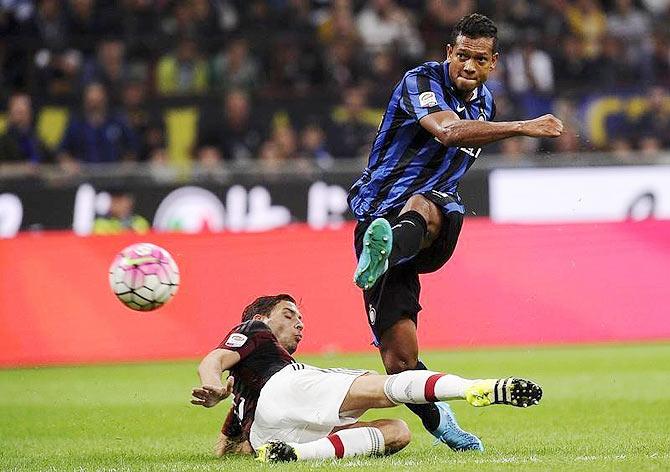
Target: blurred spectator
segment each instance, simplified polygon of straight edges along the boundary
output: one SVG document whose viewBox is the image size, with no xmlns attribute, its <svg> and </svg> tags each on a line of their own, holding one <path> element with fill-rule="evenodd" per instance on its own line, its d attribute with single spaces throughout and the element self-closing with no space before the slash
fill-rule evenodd
<svg viewBox="0 0 670 472">
<path fill-rule="evenodd" d="M 584 50 L 584 45 L 577 36 L 570 34 L 562 38 L 561 46 L 554 50 L 555 56 L 554 61 L 556 76 L 556 89 L 565 93 L 578 93 L 592 86 L 597 78 L 598 71 L 592 65 L 592 60 L 586 57 Z"/>
<path fill-rule="evenodd" d="M 224 90 L 235 89 L 245 90 L 247 92 L 252 92 L 260 86 L 259 79 L 259 66 L 257 60 L 250 55 L 248 41 L 243 38 L 238 38 L 229 42 L 226 48 L 213 59 L 211 65 L 211 78 L 210 82 L 213 88 L 219 88 Z"/>
<path fill-rule="evenodd" d="M 365 90 L 361 87 L 351 87 L 344 90 L 342 105 L 335 110 L 331 118 L 331 123 L 328 130 L 328 147 L 334 157 L 341 158 L 357 158 L 367 153 L 374 137 L 377 124 L 373 124 L 366 118 L 367 107 Z"/>
<path fill-rule="evenodd" d="M 134 197 L 130 193 L 118 190 L 110 190 L 110 205 L 108 213 L 95 219 L 93 229 L 93 234 L 98 235 L 111 235 L 120 234 L 126 232 L 133 232 L 141 234 L 146 234 L 150 229 L 150 224 L 145 218 L 138 214 L 134 213 Z"/>
<path fill-rule="evenodd" d="M 555 139 L 548 139 L 543 141 L 541 147 L 552 152 L 563 153 L 575 153 L 594 149 L 590 149 L 581 137 L 577 108 L 574 102 L 568 99 L 560 99 L 555 101 L 553 112 L 564 123 L 564 131 L 562 135 Z"/>
<path fill-rule="evenodd" d="M 650 12 L 653 16 L 670 15 L 670 0 L 641 0 L 641 2 L 644 6 L 646 10 Z"/>
<path fill-rule="evenodd" d="M 191 0 L 190 5 L 192 12 L 194 26 L 198 39 L 207 40 L 202 43 L 210 51 L 214 51 L 211 47 L 213 42 L 216 41 L 221 31 L 216 10 L 211 6 L 215 3 L 208 0 Z"/>
<path fill-rule="evenodd" d="M 384 84 L 391 86 L 402 78 L 402 73 L 401 65 L 392 51 L 383 50 L 376 53 L 368 60 L 367 65 L 369 69 L 362 81 L 365 85 L 368 91 L 370 102 L 376 106 L 384 106 L 388 99 L 388 91 L 381 86 Z"/>
<path fill-rule="evenodd" d="M 79 169 L 79 163 L 100 163 L 119 162 L 123 160 L 136 160 L 138 148 L 136 136 L 129 126 L 125 117 L 111 113 L 108 109 L 107 96 L 104 86 L 98 83 L 92 83 L 85 87 L 83 101 L 83 115 L 79 117 L 72 117 L 68 124 L 62 141 L 59 147 L 58 159 L 66 172 L 75 174 Z"/>
<path fill-rule="evenodd" d="M 462 17 L 475 11 L 475 2 L 472 0 L 427 0 L 426 7 L 419 24 L 419 28 L 425 43 L 429 47 L 439 46 L 441 50 L 450 42 L 450 38 L 453 27 Z"/>
<path fill-rule="evenodd" d="M 554 81 L 553 66 L 551 58 L 546 52 L 537 48 L 535 36 L 527 36 L 524 41 L 517 45 L 505 58 L 509 90 L 515 100 L 522 103 L 523 114 L 521 118 L 527 119 L 549 113 L 551 106 L 551 97 L 554 87 Z"/>
<path fill-rule="evenodd" d="M 355 42 L 360 40 L 355 21 L 352 4 L 351 0 L 334 0 L 331 4 L 328 12 L 328 16 L 322 21 L 318 27 L 318 35 L 319 39 L 323 44 L 328 45 L 338 41 Z"/>
<path fill-rule="evenodd" d="M 189 0 L 177 0 L 169 3 L 170 7 L 166 8 L 161 22 L 161 29 L 164 34 L 171 37 L 193 37 L 197 35 L 197 28 L 195 20 L 195 12 Z"/>
<path fill-rule="evenodd" d="M 607 18 L 600 4 L 599 0 L 577 0 L 573 3 L 569 3 L 565 10 L 565 13 L 568 24 L 574 34 L 583 41 L 584 47 L 584 53 L 587 58 L 593 58 L 600 52 L 601 38 L 605 35 L 607 27 Z"/>
<path fill-rule="evenodd" d="M 501 141 L 498 152 L 502 154 L 506 162 L 512 163 L 516 163 L 524 157 L 528 151 L 527 148 L 528 144 L 524 137 L 517 136 L 507 139 Z"/>
<path fill-rule="evenodd" d="M 105 87 L 109 94 L 112 103 L 118 103 L 129 73 L 127 65 L 125 61 L 125 44 L 119 39 L 115 39 L 108 38 L 100 41 L 97 47 L 96 56 L 92 58 L 84 65 L 82 73 L 82 80 L 84 85 L 94 82 L 101 83 Z"/>
<path fill-rule="evenodd" d="M 45 48 L 40 50 L 35 56 L 35 93 L 42 96 L 55 98 L 65 96 L 72 97 L 79 93 L 79 89 L 82 61 L 83 57 L 80 51 L 74 49 L 70 49 L 63 51 L 51 51 Z"/>
<path fill-rule="evenodd" d="M 295 129 L 287 122 L 275 126 L 270 139 L 277 145 L 277 156 L 279 160 L 284 161 L 292 160 L 298 157 L 298 138 Z"/>
<path fill-rule="evenodd" d="M 139 41 L 133 41 L 130 46 L 140 49 L 144 46 L 144 38 L 150 38 L 158 33 L 160 3 L 153 0 L 123 0 L 122 4 L 123 12 L 123 32 L 125 37 L 143 39 Z"/>
<path fill-rule="evenodd" d="M 38 164 L 46 162 L 49 156 L 48 150 L 37 136 L 33 127 L 33 115 L 30 96 L 23 93 L 16 93 L 9 98 L 8 107 L 7 127 L 5 132 L 0 135 L 0 164 L 12 163 L 17 164 L 23 164 L 26 170 L 33 168 Z"/>
<path fill-rule="evenodd" d="M 93 53 L 98 36 L 106 33 L 102 26 L 102 22 L 96 9 L 96 0 L 69 0 L 69 4 L 67 22 L 67 26 L 70 38 L 69 45 L 81 51 L 87 56 Z"/>
<path fill-rule="evenodd" d="M 592 65 L 593 70 L 597 73 L 597 82 L 600 89 L 606 92 L 610 92 L 620 88 L 632 87 L 639 79 L 639 72 L 640 68 L 635 67 L 627 58 L 623 43 L 620 38 L 608 35 L 603 39 L 601 53 L 594 61 Z"/>
<path fill-rule="evenodd" d="M 138 160 L 143 161 L 149 160 L 154 156 L 157 151 L 165 149 L 166 143 L 164 122 L 162 116 L 147 100 L 147 92 L 145 83 L 141 81 L 130 81 L 125 86 L 122 93 L 122 101 L 123 109 L 130 127 L 139 141 L 138 156 Z"/>
<path fill-rule="evenodd" d="M 342 39 L 331 42 L 326 48 L 324 58 L 325 75 L 327 80 L 334 88 L 339 89 L 352 85 L 361 79 L 364 75 L 366 71 L 366 66 L 361 59 L 358 53 L 359 49 L 359 45 L 355 41 L 346 39 Z"/>
<path fill-rule="evenodd" d="M 608 150 L 610 151 L 617 160 L 623 163 L 635 163 L 637 159 L 636 158 L 636 154 L 633 150 L 633 143 L 628 137 L 624 136 L 614 136 L 612 139 Z"/>
<path fill-rule="evenodd" d="M 159 93 L 164 95 L 177 94 L 196 94 L 205 92 L 207 89 L 207 66 L 206 61 L 199 55 L 197 44 L 195 40 L 184 36 L 178 43 L 176 51 L 165 55 L 160 58 L 157 67 L 157 89 Z"/>
<path fill-rule="evenodd" d="M 248 96 L 240 90 L 232 90 L 226 95 L 223 109 L 221 114 L 200 114 L 200 121 L 198 125 L 198 134 L 196 156 L 200 160 L 206 155 L 208 159 L 225 160 L 239 162 L 244 162 L 254 159 L 257 151 L 262 141 L 263 132 L 261 127 L 254 123 Z"/>
<path fill-rule="evenodd" d="M 289 171 L 293 173 L 298 173 L 305 174 L 312 171 L 314 163 L 307 155 L 301 155 L 298 146 L 298 137 L 295 130 L 289 121 L 283 117 L 279 117 L 275 122 L 271 136 L 261 147 L 259 157 L 260 168 L 265 172 L 269 173 Z"/>
<path fill-rule="evenodd" d="M 64 49 L 67 44 L 69 32 L 66 22 L 66 16 L 63 7 L 63 2 L 59 0 L 44 0 L 38 3 L 37 11 L 35 19 L 35 26 L 40 39 L 41 43 L 53 49 Z"/>
<path fill-rule="evenodd" d="M 666 31 L 657 31 L 652 38 L 652 49 L 650 55 L 649 62 L 647 66 L 647 74 L 648 82 L 668 88 L 670 88 L 670 34 Z"/>
<path fill-rule="evenodd" d="M 296 34 L 303 38 L 301 42 L 309 42 L 310 38 L 314 36 L 315 30 L 315 25 L 310 7 L 310 0 L 284 0 L 274 4 L 276 8 L 275 14 L 276 18 L 275 23 L 277 28 L 282 31 L 289 31 L 294 34 Z"/>
<path fill-rule="evenodd" d="M 300 140 L 300 153 L 301 157 L 317 164 L 318 167 L 325 169 L 332 167 L 334 160 L 332 156 L 327 150 L 325 133 L 322 127 L 315 123 L 310 123 L 302 129 Z"/>
<path fill-rule="evenodd" d="M 303 43 L 299 38 L 287 33 L 276 43 L 276 50 L 270 60 L 269 85 L 266 89 L 266 93 L 273 96 L 305 95 L 309 92 L 313 85 L 322 81 L 323 69 L 319 54 L 315 44 L 307 42 Z"/>
<path fill-rule="evenodd" d="M 654 149 L 670 149 L 670 95 L 664 87 L 657 86 L 652 88 L 647 92 L 648 102 L 648 106 L 644 114 L 639 118 L 635 124 L 635 135 L 638 140 L 640 147 L 644 147 L 648 151 Z"/>
<path fill-rule="evenodd" d="M 500 18 L 499 23 L 500 32 L 499 41 L 512 43 L 518 41 L 529 35 L 536 35 L 542 32 L 540 25 L 544 25 L 548 16 L 546 8 L 542 1 L 520 0 L 507 0 L 496 2 L 498 7 L 497 16 Z"/>
<path fill-rule="evenodd" d="M 395 49 L 400 56 L 411 62 L 417 61 L 424 51 L 424 44 L 415 27 L 414 20 L 407 11 L 398 6 L 393 0 L 369 0 L 364 8 L 357 16 L 357 27 L 368 53 L 372 54 L 384 49 Z"/>
<path fill-rule="evenodd" d="M 632 0 L 615 0 L 615 10 L 607 15 L 607 23 L 609 35 L 617 38 L 624 39 L 625 58 L 632 67 L 640 66 L 643 61 L 643 56 L 649 51 L 645 51 L 645 43 L 649 36 L 649 16 L 634 6 Z"/>
</svg>

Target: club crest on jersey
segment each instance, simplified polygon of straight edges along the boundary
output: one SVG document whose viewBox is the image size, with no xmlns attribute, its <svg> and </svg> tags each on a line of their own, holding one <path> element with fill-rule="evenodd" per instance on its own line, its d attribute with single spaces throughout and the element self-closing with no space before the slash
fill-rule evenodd
<svg viewBox="0 0 670 472">
<path fill-rule="evenodd" d="M 435 93 L 430 91 L 426 91 L 428 92 L 424 92 L 419 95 L 419 102 L 421 107 L 432 107 L 437 105 L 437 101 Z"/>
<path fill-rule="evenodd" d="M 374 326 L 376 319 L 376 312 L 375 308 L 371 305 L 369 305 L 369 310 L 368 314 L 369 320 L 371 325 Z"/>
<path fill-rule="evenodd" d="M 239 333 L 232 333 L 225 342 L 225 345 L 229 347 L 237 348 L 243 346 L 244 344 L 247 340 L 247 336 Z"/>
</svg>

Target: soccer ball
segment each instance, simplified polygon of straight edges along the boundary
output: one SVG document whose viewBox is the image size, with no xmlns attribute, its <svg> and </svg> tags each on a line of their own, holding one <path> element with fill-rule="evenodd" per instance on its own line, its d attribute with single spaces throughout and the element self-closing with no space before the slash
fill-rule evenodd
<svg viewBox="0 0 670 472">
<path fill-rule="evenodd" d="M 138 311 L 149 311 L 159 308 L 170 300 L 177 291 L 180 279 L 178 267 L 172 257 L 165 249 L 150 243 L 138 243 L 124 248 L 116 257 L 109 268 L 109 281 L 112 290 L 119 300 L 129 308 Z"/>
</svg>

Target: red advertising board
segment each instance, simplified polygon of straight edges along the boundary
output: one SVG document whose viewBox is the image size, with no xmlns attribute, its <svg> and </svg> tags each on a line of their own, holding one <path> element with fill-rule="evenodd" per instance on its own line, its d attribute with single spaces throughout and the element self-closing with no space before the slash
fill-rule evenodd
<svg viewBox="0 0 670 472">
<path fill-rule="evenodd" d="M 23 234 L 15 239 L 0 241 L 0 366 L 106 362 L 199 357 L 215 346 L 238 320 L 243 307 L 258 295 L 287 292 L 299 298 L 307 328 L 299 352 L 368 351 L 370 338 L 361 296 L 351 280 L 354 265 L 351 224 L 336 230 L 315 231 L 301 224 L 279 230 L 253 234 L 224 233 L 191 235 L 153 234 L 148 236 L 78 237 L 68 233 Z M 433 349 L 509 345 L 670 339 L 670 222 L 653 221 L 634 223 L 548 225 L 496 225 L 485 219 L 467 219 L 454 259 L 439 272 L 423 276 L 422 305 L 419 330 L 421 347 Z M 181 269 L 181 286 L 175 298 L 163 308 L 149 313 L 132 312 L 115 299 L 108 286 L 107 269 L 115 254 L 126 245 L 143 240 L 169 249 Z"/>
</svg>

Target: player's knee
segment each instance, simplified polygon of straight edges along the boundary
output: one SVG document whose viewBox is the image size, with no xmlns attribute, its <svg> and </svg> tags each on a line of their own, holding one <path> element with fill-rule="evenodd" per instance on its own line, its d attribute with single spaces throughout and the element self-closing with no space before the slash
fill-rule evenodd
<svg viewBox="0 0 670 472">
<path fill-rule="evenodd" d="M 387 420 L 387 422 L 382 429 L 382 432 L 384 436 L 386 454 L 392 454 L 406 447 L 411 442 L 411 433 L 409 427 L 403 420 L 397 419 Z"/>
<path fill-rule="evenodd" d="M 422 195 L 413 195 L 408 201 L 403 210 L 412 210 L 421 214 L 426 222 L 427 228 L 429 235 L 434 235 L 438 234 L 442 223 L 442 214 L 437 205 Z"/>
<path fill-rule="evenodd" d="M 391 375 L 409 370 L 413 370 L 416 366 L 418 362 L 418 358 L 416 356 L 408 355 L 394 355 L 384 359 L 384 364 L 387 374 Z"/>
</svg>

